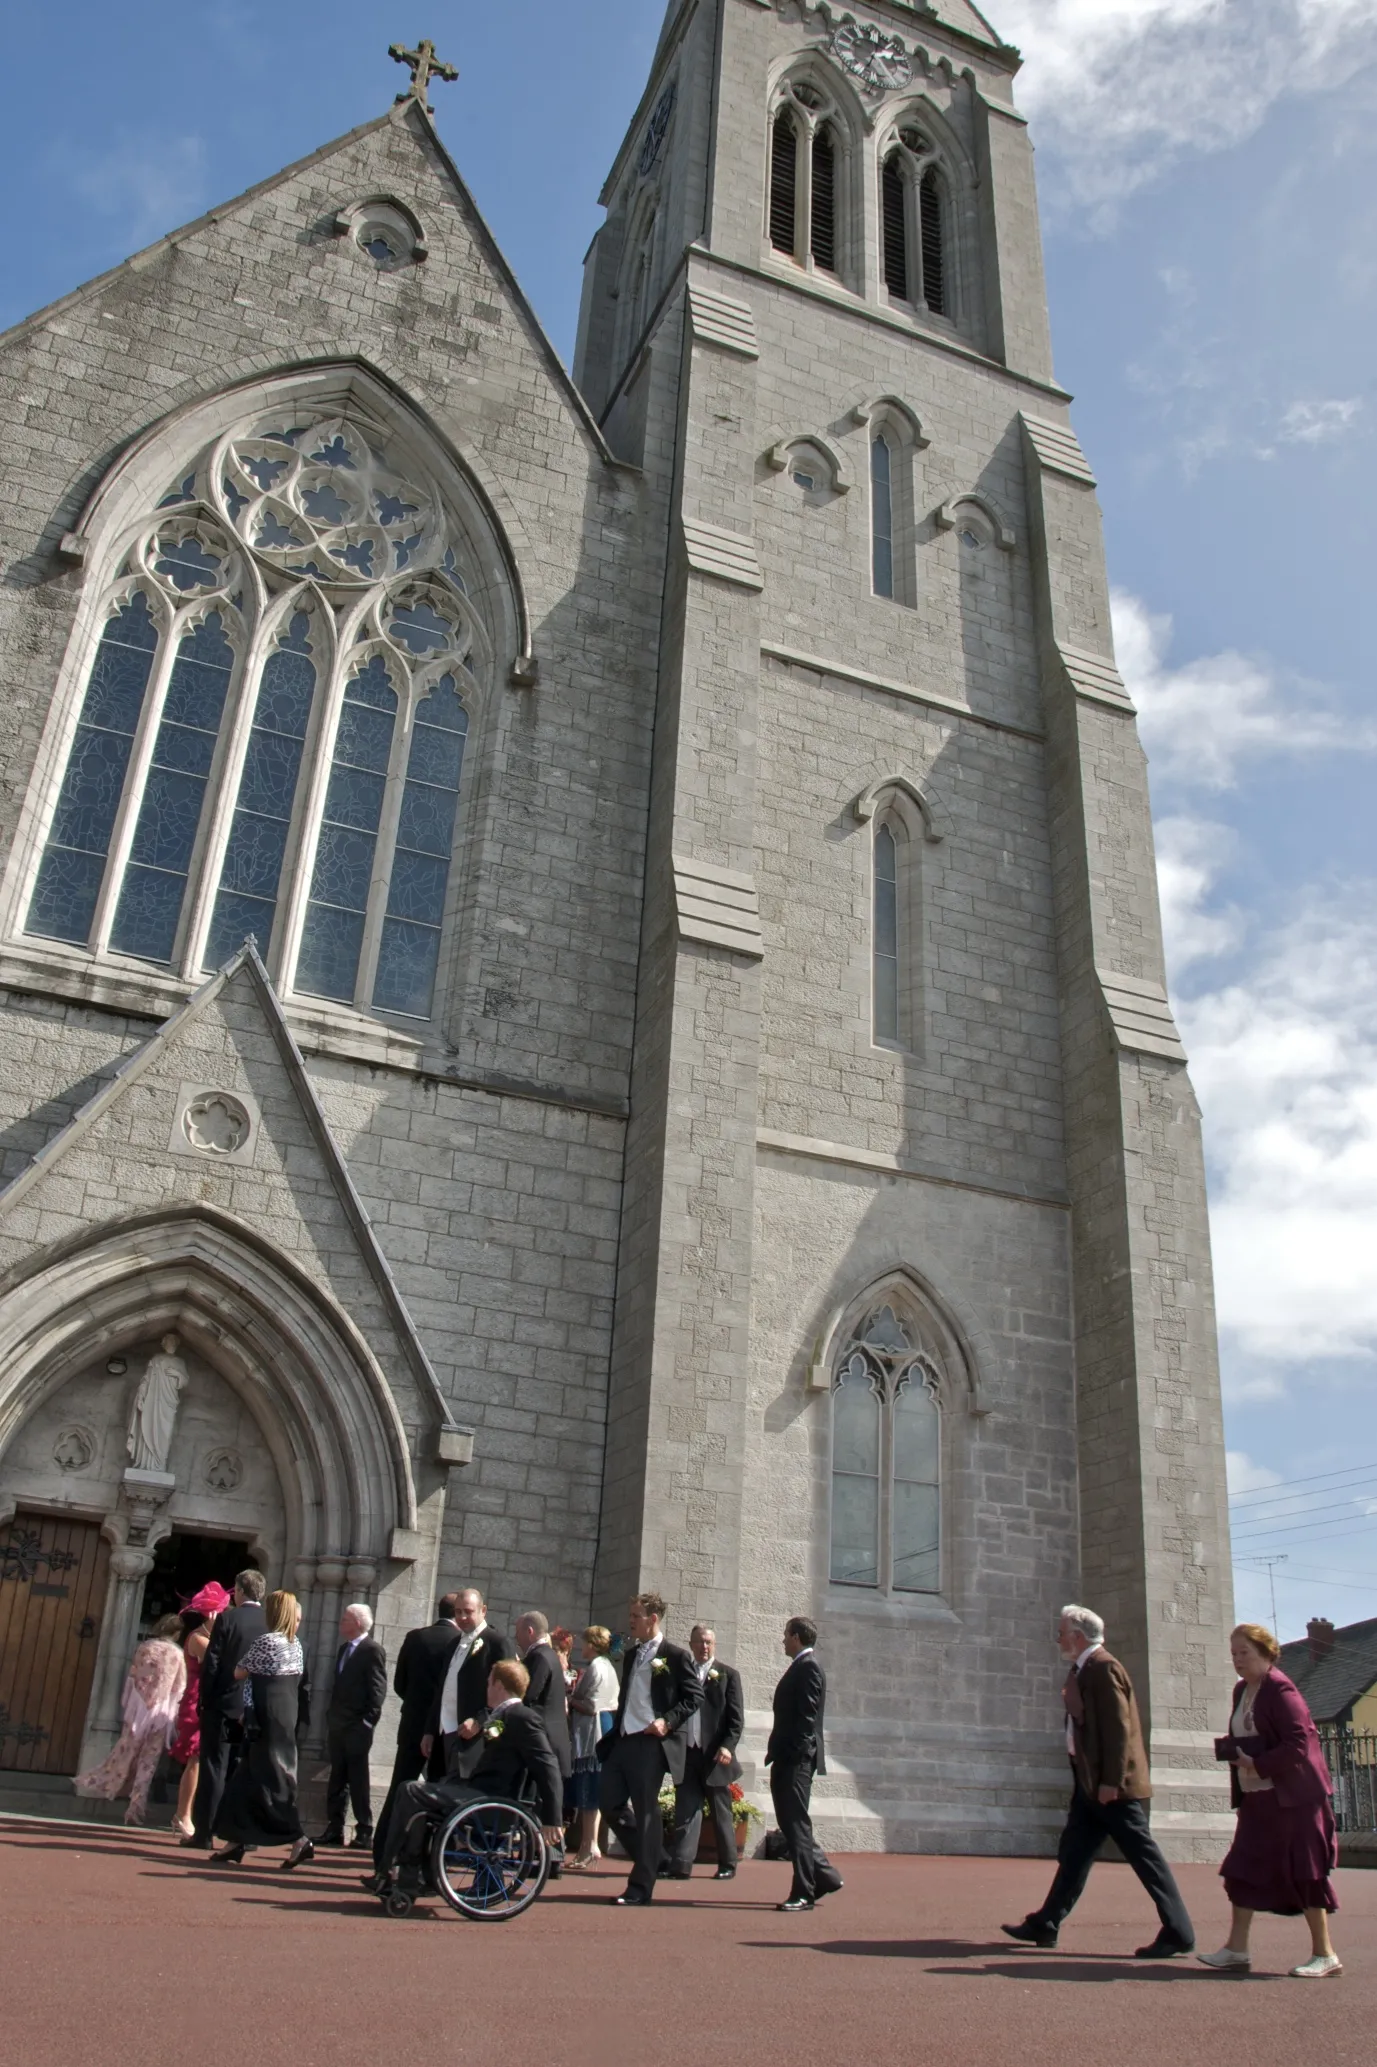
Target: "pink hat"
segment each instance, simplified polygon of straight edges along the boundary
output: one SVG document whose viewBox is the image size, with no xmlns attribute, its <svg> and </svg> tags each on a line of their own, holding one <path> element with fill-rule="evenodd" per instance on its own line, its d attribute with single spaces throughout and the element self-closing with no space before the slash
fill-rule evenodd
<svg viewBox="0 0 1377 2067">
<path fill-rule="evenodd" d="M 224 1611 L 231 1605 L 232 1595 L 218 1582 L 211 1580 L 185 1604 L 184 1613 L 218 1614 Z"/>
</svg>

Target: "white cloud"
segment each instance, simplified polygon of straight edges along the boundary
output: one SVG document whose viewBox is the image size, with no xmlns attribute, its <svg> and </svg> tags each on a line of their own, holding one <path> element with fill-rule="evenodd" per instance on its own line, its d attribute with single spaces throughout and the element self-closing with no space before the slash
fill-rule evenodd
<svg viewBox="0 0 1377 2067">
<path fill-rule="evenodd" d="M 1271 937 L 1252 969 L 1237 981 L 1177 1001 L 1204 1117 L 1212 1171 L 1212 1229 L 1220 1328 L 1254 1366 L 1246 1388 L 1255 1395 L 1279 1390 L 1278 1365 L 1323 1359 L 1377 1361 L 1377 974 L 1377 885 L 1348 883 L 1320 896 Z"/>
<path fill-rule="evenodd" d="M 1226 1450 L 1226 1469 L 1228 1488 L 1231 1497 L 1236 1498 L 1242 1494 L 1268 1489 L 1281 1483 L 1281 1475 L 1269 1467 L 1256 1463 L 1243 1451 Z"/>
<path fill-rule="evenodd" d="M 193 135 L 137 134 L 125 131 L 111 149 L 70 174 L 72 189 L 97 212 L 117 223 L 119 236 L 136 249 L 195 217 L 205 205 L 206 149 L 202 138 Z"/>
<path fill-rule="evenodd" d="M 1314 402 L 1299 400 L 1291 404 L 1284 414 L 1277 435 L 1282 442 L 1312 444 L 1321 444 L 1341 438 L 1360 412 L 1362 405 L 1358 397 Z"/>
<path fill-rule="evenodd" d="M 1027 60 L 1017 88 L 1021 106 L 1035 119 L 1035 134 L 1049 147 L 1074 198 L 1103 211 L 1185 151 L 1222 149 L 1250 135 L 1282 96 L 1336 87 L 1354 75 L 1377 51 L 1377 0 L 994 0 L 993 13 L 1000 33 L 1020 46 Z"/>
<path fill-rule="evenodd" d="M 1221 866 L 1236 844 L 1235 836 L 1224 826 L 1189 816 L 1169 816 L 1155 822 L 1159 892 L 1167 963 L 1173 987 L 1188 967 L 1197 962 L 1223 956 L 1241 944 L 1245 930 L 1244 916 L 1234 906 L 1211 910 L 1207 900 Z"/>
<path fill-rule="evenodd" d="M 1177 668 L 1167 665 L 1173 623 L 1169 616 L 1153 614 L 1139 598 L 1118 589 L 1111 596 L 1115 645 L 1121 672 L 1140 713 L 1140 728 L 1155 774 L 1189 785 L 1217 790 L 1233 787 L 1241 761 L 1258 753 L 1371 748 L 1377 741 L 1373 730 L 1344 722 L 1335 714 L 1297 700 L 1285 701 L 1271 672 L 1259 661 L 1232 650 L 1189 661 Z"/>
</svg>

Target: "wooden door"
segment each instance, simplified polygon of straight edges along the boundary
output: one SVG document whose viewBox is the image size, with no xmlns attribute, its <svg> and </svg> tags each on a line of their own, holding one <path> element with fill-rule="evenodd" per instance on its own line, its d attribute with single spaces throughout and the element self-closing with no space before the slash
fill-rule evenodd
<svg viewBox="0 0 1377 2067">
<path fill-rule="evenodd" d="M 0 1526 L 0 1769 L 66 1775 L 76 1771 L 106 1600 L 109 1548 L 95 1524 L 20 1511 L 7 1527 Z"/>
</svg>

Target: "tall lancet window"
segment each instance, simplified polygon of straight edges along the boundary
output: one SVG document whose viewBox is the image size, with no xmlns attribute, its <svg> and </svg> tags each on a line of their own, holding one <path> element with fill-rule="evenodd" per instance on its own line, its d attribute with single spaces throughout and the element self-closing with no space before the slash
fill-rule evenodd
<svg viewBox="0 0 1377 2067">
<path fill-rule="evenodd" d="M 834 1584 L 894 1595 L 941 1591 L 941 1368 L 917 1325 L 892 1302 L 878 1305 L 849 1333 L 836 1367 L 832 1392 L 832 1439 L 830 1577 Z"/>
<path fill-rule="evenodd" d="M 933 148 L 920 131 L 905 126 L 883 158 L 880 185 L 882 276 L 888 295 L 935 315 L 951 315 L 946 188 Z"/>
<path fill-rule="evenodd" d="M 461 815 L 464 749 L 492 661 L 491 637 L 470 598 L 469 548 L 421 461 L 392 453 L 385 426 L 354 413 L 289 404 L 225 434 L 183 462 L 115 541 L 73 664 L 80 694 L 54 710 L 50 769 L 27 807 L 33 863 L 15 918 L 29 936 L 197 981 L 253 935 L 281 991 L 421 1021 L 433 1014 Z"/>
<path fill-rule="evenodd" d="M 890 599 L 895 598 L 894 518 L 895 514 L 894 451 L 888 436 L 882 431 L 873 437 L 871 447 L 872 590 L 875 595 Z"/>
<path fill-rule="evenodd" d="M 893 826 L 882 823 L 875 832 L 873 858 L 873 1038 L 878 1045 L 899 1046 L 901 1039 L 900 982 L 899 843 Z"/>
<path fill-rule="evenodd" d="M 845 258 L 842 215 L 844 167 L 843 143 L 837 110 L 817 86 L 808 80 L 790 82 L 771 126 L 768 232 L 771 247 L 809 269 L 839 275 Z"/>
</svg>

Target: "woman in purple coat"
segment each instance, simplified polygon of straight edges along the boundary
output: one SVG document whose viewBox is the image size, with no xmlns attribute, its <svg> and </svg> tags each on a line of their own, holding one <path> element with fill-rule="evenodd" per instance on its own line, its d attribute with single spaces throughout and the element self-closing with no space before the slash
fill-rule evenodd
<svg viewBox="0 0 1377 2067">
<path fill-rule="evenodd" d="M 1217 1952 L 1200 1955 L 1201 1963 L 1218 1971 L 1249 1971 L 1249 1932 L 1255 1911 L 1306 1918 L 1312 1941 L 1312 1958 L 1290 1970 L 1293 1977 L 1320 1979 L 1343 1972 L 1329 1937 L 1328 1916 L 1339 1907 L 1330 1877 L 1338 1858 L 1330 1776 L 1308 1706 L 1293 1682 L 1275 1667 L 1280 1648 L 1270 1630 L 1246 1623 L 1231 1632 L 1231 1655 L 1238 1674 L 1228 1735 L 1216 1742 L 1217 1755 L 1230 1763 L 1232 1800 L 1238 1816 L 1234 1841 L 1220 1869 L 1234 1914 L 1227 1943 Z"/>
</svg>

